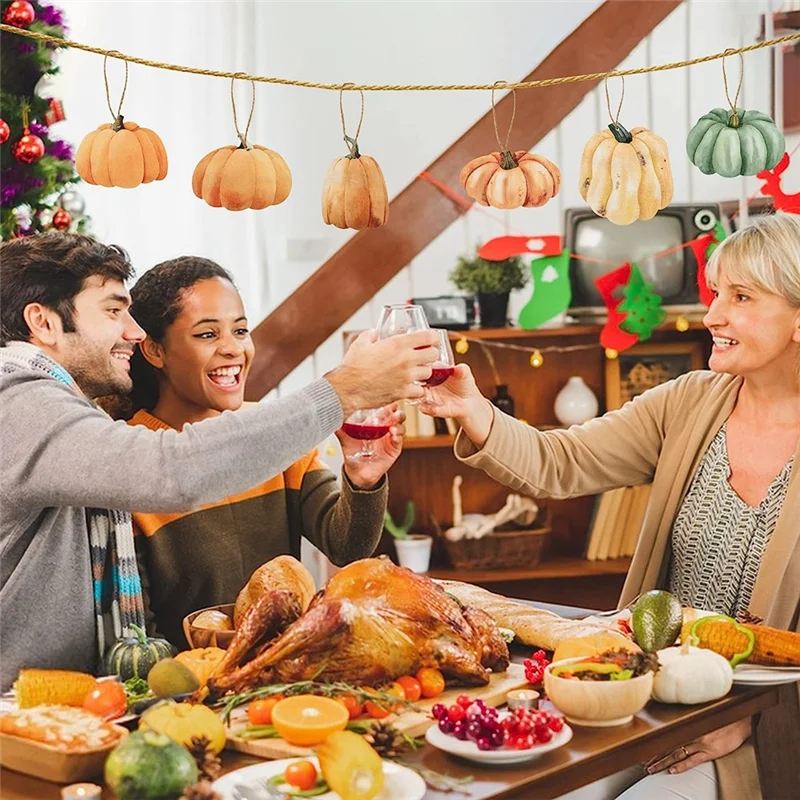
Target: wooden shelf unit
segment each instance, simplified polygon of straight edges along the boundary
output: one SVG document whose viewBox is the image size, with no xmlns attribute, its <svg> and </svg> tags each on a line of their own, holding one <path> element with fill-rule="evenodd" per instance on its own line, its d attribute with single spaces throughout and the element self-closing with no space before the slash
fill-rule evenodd
<svg viewBox="0 0 800 800">
<path fill-rule="evenodd" d="M 473 582 L 500 593 L 551 602 L 598 608 L 614 607 L 631 560 L 588 561 L 583 558 L 596 500 L 593 495 L 565 500 L 536 501 L 551 514 L 552 529 L 540 564 L 508 570 L 457 570 L 448 566 L 442 545 L 435 543 L 430 576 Z M 534 422 L 539 429 L 561 427 L 552 410 L 557 394 L 571 376 L 579 375 L 599 399 L 601 414 L 605 412 L 605 353 L 598 340 L 601 325 L 576 325 L 528 331 L 512 328 L 450 332 L 453 339 L 503 340 L 528 347 L 566 347 L 577 344 L 597 346 L 566 352 L 545 352 L 542 367 L 532 368 L 527 352 L 501 348 L 491 349 L 500 383 L 506 384 L 515 402 L 516 417 Z M 503 507 L 510 490 L 485 475 L 458 462 L 452 451 L 454 436 L 441 435 L 407 439 L 403 453 L 390 471 L 389 510 L 395 519 L 402 518 L 407 498 L 414 501 L 417 512 L 417 531 L 432 533 L 450 526 L 452 513 L 451 487 L 454 476 L 462 475 L 463 513 L 492 513 Z M 703 342 L 704 364 L 710 350 L 710 337 L 699 320 L 692 320 L 688 330 L 680 333 L 672 322 L 656 329 L 648 343 Z M 455 360 L 468 363 L 483 394 L 491 398 L 495 393 L 496 378 L 482 348 L 476 344 Z M 393 543 L 386 533 L 378 551 L 394 555 Z"/>
</svg>

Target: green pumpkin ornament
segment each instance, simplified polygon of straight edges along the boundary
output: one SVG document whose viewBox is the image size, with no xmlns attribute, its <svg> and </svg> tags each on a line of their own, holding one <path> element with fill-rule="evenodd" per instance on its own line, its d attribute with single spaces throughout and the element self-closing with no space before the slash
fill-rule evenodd
<svg viewBox="0 0 800 800">
<path fill-rule="evenodd" d="M 739 109 L 737 104 L 742 85 L 744 62 L 740 52 L 741 68 L 739 84 L 733 102 L 729 95 L 724 57 L 721 62 L 726 96 L 731 109 L 716 108 L 701 117 L 690 131 L 687 140 L 687 152 L 692 163 L 705 174 L 718 174 L 724 177 L 751 176 L 774 167 L 781 159 L 785 151 L 785 138 L 769 115 L 759 111 Z"/>
<path fill-rule="evenodd" d="M 724 177 L 751 176 L 761 171 L 771 169 L 779 162 L 785 151 L 785 138 L 771 118 L 763 112 L 739 109 L 716 108 L 701 117 L 691 130 L 687 139 L 687 152 L 693 164 L 705 174 L 718 174 Z"/>
<path fill-rule="evenodd" d="M 145 632 L 136 625 L 131 625 L 136 637 L 123 637 L 117 640 L 107 653 L 105 660 L 105 667 L 108 675 L 117 675 L 122 682 L 134 677 L 146 679 L 150 670 L 158 661 L 172 656 L 177 650 L 165 639 L 146 636 Z"/>
</svg>

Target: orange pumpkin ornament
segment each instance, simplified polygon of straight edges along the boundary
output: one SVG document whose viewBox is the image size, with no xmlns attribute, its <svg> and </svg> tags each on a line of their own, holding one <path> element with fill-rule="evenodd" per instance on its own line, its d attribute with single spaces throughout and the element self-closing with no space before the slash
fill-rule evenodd
<svg viewBox="0 0 800 800">
<path fill-rule="evenodd" d="M 559 168 L 545 157 L 525 151 L 509 151 L 508 145 L 516 111 L 516 97 L 512 89 L 513 109 L 505 144 L 500 141 L 497 125 L 494 92 L 502 82 L 496 82 L 492 92 L 492 111 L 496 137 L 500 150 L 471 160 L 461 171 L 459 178 L 460 183 L 470 197 L 481 205 L 504 209 L 512 209 L 520 207 L 540 207 L 557 195 L 560 189 L 561 177 Z"/>
<path fill-rule="evenodd" d="M 388 192 L 382 172 L 374 158 L 360 154 L 357 141 L 364 115 L 364 97 L 361 91 L 361 116 L 354 139 L 346 135 L 342 98 L 344 87 L 340 91 L 340 108 L 344 138 L 349 150 L 348 155 L 336 159 L 329 168 L 323 184 L 322 199 L 322 215 L 324 222 L 342 229 L 348 228 L 357 230 L 379 227 L 387 222 L 389 210 Z"/>
<path fill-rule="evenodd" d="M 263 146 L 250 144 L 247 138 L 253 115 L 255 100 L 255 86 L 252 81 L 253 99 L 245 133 L 239 132 L 234 95 L 234 78 L 231 83 L 231 96 L 233 107 L 234 126 L 241 143 L 238 147 L 233 145 L 221 147 L 209 153 L 197 164 L 192 177 L 192 187 L 195 195 L 213 207 L 222 207 L 232 211 L 248 209 L 262 209 L 282 203 L 289 195 L 292 185 L 291 173 L 285 161 L 280 154 Z"/>
<path fill-rule="evenodd" d="M 106 68 L 107 56 L 104 62 L 104 73 L 108 105 L 114 122 L 101 125 L 83 138 L 76 154 L 76 170 L 82 179 L 90 184 L 108 187 L 135 188 L 141 184 L 163 179 L 168 173 L 168 157 L 162 141 L 156 133 L 133 122 L 124 122 L 121 110 L 127 85 L 128 67 L 125 61 L 125 83 L 116 115 L 111 107 Z"/>
</svg>

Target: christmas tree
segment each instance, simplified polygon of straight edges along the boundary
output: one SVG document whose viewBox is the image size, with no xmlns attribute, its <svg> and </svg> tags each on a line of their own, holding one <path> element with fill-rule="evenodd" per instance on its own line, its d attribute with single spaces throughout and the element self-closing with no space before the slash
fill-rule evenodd
<svg viewBox="0 0 800 800">
<path fill-rule="evenodd" d="M 632 264 L 629 279 L 623 290 L 624 299 L 616 309 L 620 312 L 625 312 L 625 317 L 620 326 L 622 330 L 632 334 L 638 335 L 640 342 L 651 337 L 653 329 L 662 323 L 667 315 L 661 306 L 662 299 L 644 279 L 639 268 L 636 264 Z"/>
<path fill-rule="evenodd" d="M 74 165 L 72 148 L 69 144 L 50 135 L 50 126 L 65 118 L 59 99 L 41 96 L 46 90 L 47 77 L 58 73 L 55 61 L 59 45 L 40 42 L 4 31 L 1 39 L 0 98 L 0 236 L 5 240 L 53 228 L 60 230 L 84 230 L 88 221 L 83 215 L 84 199 L 69 186 L 79 181 Z M 0 4 L 0 17 L 4 23 L 64 39 L 66 30 L 61 10 L 34 0 L 6 0 Z"/>
</svg>

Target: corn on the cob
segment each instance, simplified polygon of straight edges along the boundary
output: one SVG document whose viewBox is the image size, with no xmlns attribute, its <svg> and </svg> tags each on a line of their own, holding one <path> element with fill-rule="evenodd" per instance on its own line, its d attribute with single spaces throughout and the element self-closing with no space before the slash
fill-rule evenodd
<svg viewBox="0 0 800 800">
<path fill-rule="evenodd" d="M 82 706 L 87 695 L 98 683 L 93 676 L 81 672 L 58 670 L 32 669 L 22 669 L 14 686 L 17 701 L 19 708 L 28 708 L 43 704 L 77 706 Z"/>
<path fill-rule="evenodd" d="M 746 663 L 773 666 L 800 666 L 800 634 L 761 625 L 740 624 L 740 626 L 752 632 L 756 638 L 752 654 L 746 659 Z M 748 636 L 728 620 L 706 622 L 697 627 L 695 634 L 699 640 L 698 647 L 712 650 L 730 660 L 739 653 L 745 652 L 748 646 Z M 689 636 L 693 623 L 688 623 L 683 626 L 681 637 L 682 642 Z"/>
</svg>

